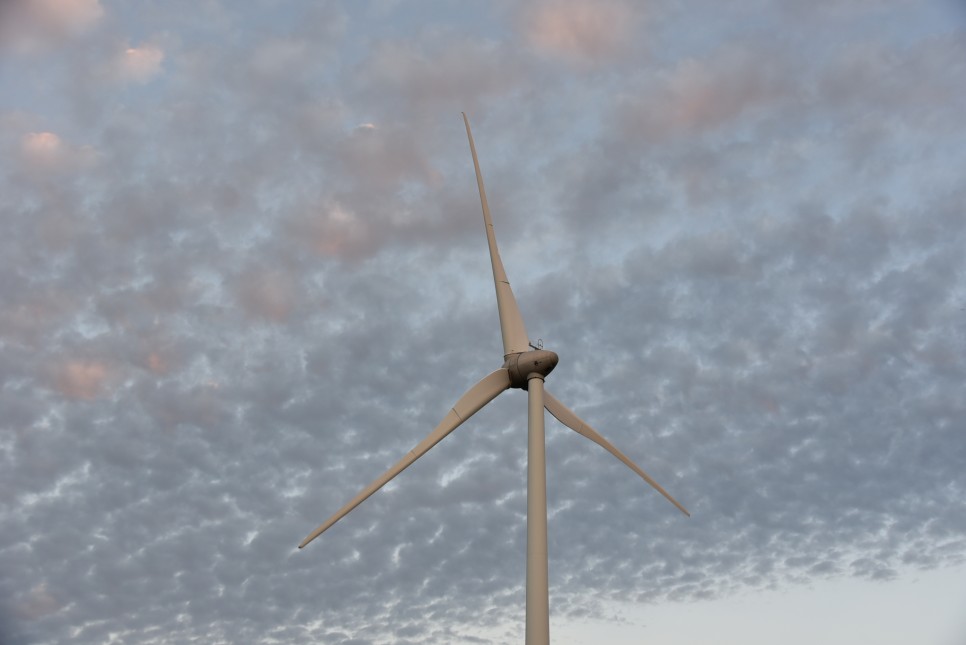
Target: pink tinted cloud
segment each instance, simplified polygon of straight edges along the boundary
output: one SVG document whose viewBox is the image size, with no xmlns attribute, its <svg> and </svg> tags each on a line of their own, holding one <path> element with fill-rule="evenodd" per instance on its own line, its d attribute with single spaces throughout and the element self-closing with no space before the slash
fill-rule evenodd
<svg viewBox="0 0 966 645">
<path fill-rule="evenodd" d="M 119 53 L 115 61 L 116 76 L 120 80 L 141 83 L 145 83 L 155 76 L 161 71 L 164 54 L 163 50 L 155 45 L 147 44 L 136 47 L 130 47 Z"/>
<path fill-rule="evenodd" d="M 40 132 L 30 132 L 22 136 L 19 151 L 24 164 L 29 171 L 38 176 L 55 172 L 80 168 L 94 161 L 96 156 L 94 150 L 88 146 L 78 146 L 70 145 L 55 133 L 47 131 Z"/>
<path fill-rule="evenodd" d="M 775 73 L 769 61 L 739 50 L 729 50 L 703 60 L 688 59 L 680 62 L 654 85 L 649 84 L 640 88 L 637 95 L 626 98 L 620 109 L 620 117 L 625 130 L 653 137 L 663 137 L 685 132 L 694 133 L 711 129 L 741 117 L 753 109 L 775 103 L 789 94 L 789 85 Z"/>
<path fill-rule="evenodd" d="M 22 618 L 26 620 L 36 620 L 44 616 L 54 613 L 63 607 L 64 603 L 58 600 L 49 590 L 46 583 L 40 583 L 31 589 L 16 606 L 17 614 Z"/>
<path fill-rule="evenodd" d="M 47 27 L 58 31 L 75 33 L 85 30 L 91 26 L 103 16 L 104 12 L 99 0 L 28 0 L 26 4 L 29 12 L 33 18 Z"/>
<path fill-rule="evenodd" d="M 521 60 L 517 51 L 496 41 L 459 37 L 446 33 L 427 33 L 423 38 L 383 42 L 375 47 L 360 68 L 356 81 L 363 91 L 381 102 L 389 102 L 389 97 L 395 95 L 404 99 L 406 105 L 420 113 L 428 109 L 435 113 L 445 103 L 451 104 L 451 108 L 472 110 L 483 98 L 505 95 L 518 87 L 525 77 Z"/>
<path fill-rule="evenodd" d="M 271 322 L 282 323 L 288 320 L 296 305 L 297 295 L 294 280 L 289 273 L 279 270 L 264 270 L 262 271 L 250 271 L 243 276 L 238 287 L 238 294 L 239 300 L 243 307 L 249 314 L 266 319 Z"/>
<path fill-rule="evenodd" d="M 65 39 L 77 36 L 88 30 L 103 17 L 104 10 L 99 0 L 24 0 L 20 2 L 0 2 L 0 41 L 4 41 L 25 52 L 37 51 L 62 43 Z"/>
<path fill-rule="evenodd" d="M 351 259 L 365 253 L 370 244 L 371 232 L 365 222 L 352 211 L 338 203 L 333 203 L 314 213 L 305 220 L 297 223 L 294 228 L 298 237 L 320 255 Z"/>
<path fill-rule="evenodd" d="M 89 401 L 98 398 L 104 391 L 105 385 L 111 373 L 106 363 L 94 360 L 70 360 L 58 366 L 55 370 L 54 380 L 56 390 L 69 399 Z"/>
<path fill-rule="evenodd" d="M 425 182 L 433 181 L 439 174 L 432 168 L 419 140 L 412 131 L 402 129 L 382 128 L 370 123 L 362 123 L 340 142 L 337 149 L 338 159 L 352 179 L 370 186 L 374 184 L 386 187 L 393 186 L 404 180 L 413 180 Z"/>
<path fill-rule="evenodd" d="M 160 375 L 165 374 L 168 370 L 168 364 L 159 351 L 152 351 L 147 355 L 146 363 L 149 370 L 154 373 Z"/>
<path fill-rule="evenodd" d="M 627 3 L 616 0 L 603 0 L 592 2 L 584 0 L 545 0 L 529 7 L 523 14 L 524 34 L 529 43 L 540 53 L 578 65 L 596 64 L 616 57 L 629 45 L 638 16 Z"/>
<path fill-rule="evenodd" d="M 65 148 L 63 143 L 60 137 L 54 133 L 50 132 L 32 132 L 23 136 L 21 140 L 21 151 L 27 159 L 39 163 L 51 163 L 58 159 L 63 155 Z"/>
</svg>

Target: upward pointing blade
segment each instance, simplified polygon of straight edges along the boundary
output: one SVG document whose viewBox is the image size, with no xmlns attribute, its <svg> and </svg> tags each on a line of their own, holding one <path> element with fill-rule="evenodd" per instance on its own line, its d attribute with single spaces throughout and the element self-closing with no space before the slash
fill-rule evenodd
<svg viewBox="0 0 966 645">
<path fill-rule="evenodd" d="M 544 403 L 547 410 L 562 423 L 580 434 L 593 441 L 607 450 L 635 472 L 673 504 L 683 513 L 690 517 L 690 513 L 652 478 L 596 431 L 558 400 L 545 390 L 544 395 Z"/>
<path fill-rule="evenodd" d="M 465 113 L 462 113 L 467 133 L 477 179 L 492 267 L 504 348 L 504 356 L 529 351 L 529 339 L 516 301 L 507 278 L 498 250 L 479 163 L 469 123 Z"/>
<path fill-rule="evenodd" d="M 471 416 L 510 386 L 510 377 L 507 369 L 501 368 L 488 375 L 471 388 L 460 398 L 440 424 L 422 441 L 403 458 L 306 537 L 299 546 L 300 549 L 304 547 L 423 455 Z"/>
</svg>

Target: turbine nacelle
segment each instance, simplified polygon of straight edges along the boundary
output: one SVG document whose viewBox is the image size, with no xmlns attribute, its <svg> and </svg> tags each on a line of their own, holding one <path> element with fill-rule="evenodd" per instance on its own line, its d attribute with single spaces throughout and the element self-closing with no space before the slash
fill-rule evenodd
<svg viewBox="0 0 966 645">
<path fill-rule="evenodd" d="M 507 357 L 503 366 L 509 372 L 511 388 L 528 389 L 528 380 L 532 373 L 544 378 L 552 371 L 557 364 L 559 359 L 557 353 L 547 350 L 540 349 L 520 353 L 512 354 Z"/>
</svg>

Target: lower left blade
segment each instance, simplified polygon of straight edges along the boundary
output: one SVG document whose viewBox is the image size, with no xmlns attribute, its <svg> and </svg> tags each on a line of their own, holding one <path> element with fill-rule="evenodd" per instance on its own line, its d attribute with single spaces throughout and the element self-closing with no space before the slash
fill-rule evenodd
<svg viewBox="0 0 966 645">
<path fill-rule="evenodd" d="M 440 424 L 402 459 L 362 491 L 325 522 L 308 535 L 299 545 L 300 550 L 409 466 L 470 417 L 510 386 L 510 377 L 507 369 L 501 368 L 488 375 L 471 388 L 460 398 Z"/>
</svg>

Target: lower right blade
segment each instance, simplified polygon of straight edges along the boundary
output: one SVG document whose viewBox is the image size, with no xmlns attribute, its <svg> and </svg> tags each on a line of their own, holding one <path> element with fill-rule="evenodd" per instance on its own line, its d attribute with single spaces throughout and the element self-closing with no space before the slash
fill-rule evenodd
<svg viewBox="0 0 966 645">
<path fill-rule="evenodd" d="M 601 446 L 629 467 L 679 509 L 683 513 L 690 517 L 690 513 L 652 478 L 609 442 L 557 399 L 544 389 L 544 403 L 547 410 L 563 424 Z"/>
</svg>

